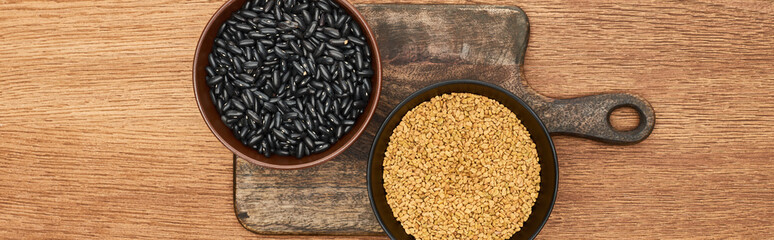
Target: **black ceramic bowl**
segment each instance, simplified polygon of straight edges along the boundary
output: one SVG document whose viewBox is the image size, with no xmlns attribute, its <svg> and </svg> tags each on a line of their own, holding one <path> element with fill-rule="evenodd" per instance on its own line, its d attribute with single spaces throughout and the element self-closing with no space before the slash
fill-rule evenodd
<svg viewBox="0 0 774 240">
<path fill-rule="evenodd" d="M 396 107 L 388 116 L 377 133 L 370 153 L 367 176 L 369 197 L 374 214 L 385 232 L 393 239 L 413 239 L 396 219 L 386 199 L 386 195 L 383 183 L 383 159 L 391 134 L 406 113 L 421 103 L 443 94 L 457 92 L 478 94 L 498 101 L 515 113 L 530 133 L 532 139 L 536 144 L 541 170 L 540 174 L 541 178 L 540 189 L 536 202 L 532 209 L 532 213 L 519 232 L 515 233 L 510 239 L 533 239 L 540 231 L 548 219 L 556 199 L 558 179 L 558 168 L 556 155 L 553 143 L 547 129 L 532 109 L 516 96 L 510 92 L 492 84 L 473 80 L 454 80 L 439 83 L 426 87 L 414 93 Z"/>
</svg>

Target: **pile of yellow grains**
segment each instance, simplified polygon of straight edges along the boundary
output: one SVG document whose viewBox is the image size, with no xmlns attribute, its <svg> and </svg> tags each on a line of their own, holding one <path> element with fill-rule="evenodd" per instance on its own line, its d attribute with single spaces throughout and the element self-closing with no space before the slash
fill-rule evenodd
<svg viewBox="0 0 774 240">
<path fill-rule="evenodd" d="M 514 113 L 498 102 L 483 96 L 467 93 L 452 93 L 438 96 L 420 104 L 406 114 L 391 135 L 383 163 L 384 171 L 383 177 L 388 203 L 397 219 L 408 233 L 420 240 L 441 239 L 506 239 L 518 232 L 528 218 L 540 190 L 540 167 L 536 149 L 528 131 Z"/>
</svg>

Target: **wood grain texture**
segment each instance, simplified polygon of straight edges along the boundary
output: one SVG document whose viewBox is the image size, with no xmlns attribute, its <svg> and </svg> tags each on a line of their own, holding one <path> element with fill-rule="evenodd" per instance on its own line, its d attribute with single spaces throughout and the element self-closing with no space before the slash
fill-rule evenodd
<svg viewBox="0 0 774 240">
<path fill-rule="evenodd" d="M 0 3 L 0 69 L 0 213 L 0 236 L 11 238 L 205 238 L 210 239 L 237 238 L 298 239 L 293 237 L 258 236 L 241 227 L 234 216 L 231 154 L 210 134 L 197 110 L 191 86 L 191 62 L 195 45 L 203 26 L 223 1 L 29 1 L 7 0 Z M 566 136 L 555 137 L 560 165 L 559 193 L 555 210 L 539 238 L 549 239 L 645 239 L 774 238 L 774 172 L 772 142 L 774 138 L 774 17 L 774 5 L 768 1 L 634 1 L 630 2 L 588 1 L 444 1 L 398 0 L 402 3 L 426 3 L 519 5 L 530 17 L 531 31 L 524 70 L 531 87 L 550 97 L 567 98 L 606 92 L 630 92 L 648 99 L 658 114 L 656 129 L 644 143 L 622 147 Z M 352 1 L 356 3 L 391 3 L 395 1 Z M 351 237 L 356 240 L 381 237 Z"/>
</svg>

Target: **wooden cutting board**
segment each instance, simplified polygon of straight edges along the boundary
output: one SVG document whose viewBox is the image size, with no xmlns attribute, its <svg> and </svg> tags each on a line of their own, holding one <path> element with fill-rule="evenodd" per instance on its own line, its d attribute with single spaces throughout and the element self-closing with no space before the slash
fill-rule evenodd
<svg viewBox="0 0 774 240">
<path fill-rule="evenodd" d="M 653 110 L 647 102 L 636 96 L 628 94 L 604 94 L 571 99 L 557 100 L 540 95 L 527 86 L 521 71 L 529 32 L 529 24 L 525 13 L 517 7 L 448 5 L 359 5 L 358 7 L 376 33 L 383 63 L 383 86 L 379 106 L 366 131 L 348 150 L 330 162 L 306 169 L 289 171 L 268 169 L 256 166 L 234 156 L 234 201 L 237 218 L 246 229 L 263 234 L 307 234 L 360 235 L 377 234 L 382 231 L 371 210 L 366 189 L 366 167 L 369 151 L 375 132 L 386 116 L 399 102 L 416 90 L 436 82 L 455 79 L 474 79 L 495 83 L 513 92 L 527 102 L 538 114 L 552 133 L 576 135 L 612 143 L 635 143 L 649 136 L 655 122 Z M 641 121 L 636 129 L 626 132 L 619 132 L 612 129 L 608 120 L 611 110 L 622 106 L 632 107 L 639 113 Z"/>
</svg>

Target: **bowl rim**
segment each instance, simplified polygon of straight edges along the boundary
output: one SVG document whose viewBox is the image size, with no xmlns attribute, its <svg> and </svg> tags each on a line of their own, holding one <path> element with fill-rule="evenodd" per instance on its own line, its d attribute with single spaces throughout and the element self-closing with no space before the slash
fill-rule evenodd
<svg viewBox="0 0 774 240">
<path fill-rule="evenodd" d="M 397 239 L 386 227 L 382 217 L 377 210 L 377 206 L 374 202 L 372 175 L 374 152 L 378 142 L 387 124 L 398 113 L 396 112 L 411 101 L 424 93 L 446 85 L 461 84 L 474 84 L 490 88 L 504 93 L 526 108 L 528 113 L 536 119 L 542 131 L 546 135 L 553 156 L 555 177 L 554 180 L 554 189 L 548 210 L 537 229 L 528 239 L 534 239 L 541 231 L 549 219 L 555 204 L 558 191 L 559 172 L 558 161 L 554 144 L 551 136 L 545 125 L 539 117 L 530 106 L 526 104 L 523 100 L 511 92 L 497 85 L 490 83 L 476 80 L 464 79 L 459 79 L 455 80 L 449 80 L 432 84 L 421 89 L 411 94 L 397 105 L 384 120 L 376 133 L 369 153 L 369 157 L 367 165 L 367 175 L 366 173 L 368 195 L 371 207 L 376 219 L 386 234 L 392 239 Z M 383 180 L 383 177 L 378 178 Z"/>
<path fill-rule="evenodd" d="M 207 75 L 197 74 L 197 63 L 201 61 L 205 61 L 209 53 L 203 50 L 208 33 L 216 34 L 221 23 L 216 24 L 215 20 L 224 14 L 233 14 L 227 10 L 234 4 L 243 4 L 245 0 L 229 0 L 222 5 L 211 17 L 200 35 L 194 54 L 192 73 L 193 90 L 197 106 L 202 117 L 210 130 L 222 144 L 233 153 L 253 164 L 267 168 L 288 170 L 299 169 L 315 166 L 328 161 L 339 155 L 351 146 L 360 137 L 367 127 L 371 120 L 377 108 L 380 96 L 382 79 L 382 72 L 381 59 L 374 32 L 368 24 L 363 15 L 347 0 L 331 0 L 339 5 L 355 21 L 361 26 L 365 38 L 371 53 L 371 64 L 374 74 L 371 79 L 372 91 L 367 105 L 364 112 L 357 118 L 356 123 L 360 122 L 362 118 L 362 123 L 355 125 L 346 135 L 353 134 L 351 138 L 342 137 L 336 142 L 347 140 L 337 148 L 331 148 L 319 154 L 325 154 L 316 160 L 294 164 L 275 164 L 251 157 L 226 142 L 225 137 L 215 129 L 212 122 L 207 118 L 204 107 L 202 106 L 201 101 L 207 101 L 208 96 L 200 96 L 196 80 L 205 81 Z M 316 154 L 313 154 L 300 158 L 302 159 Z M 228 135 L 233 137 L 233 133 L 229 132 Z M 253 148 L 247 147 L 250 150 L 255 151 Z"/>
</svg>

